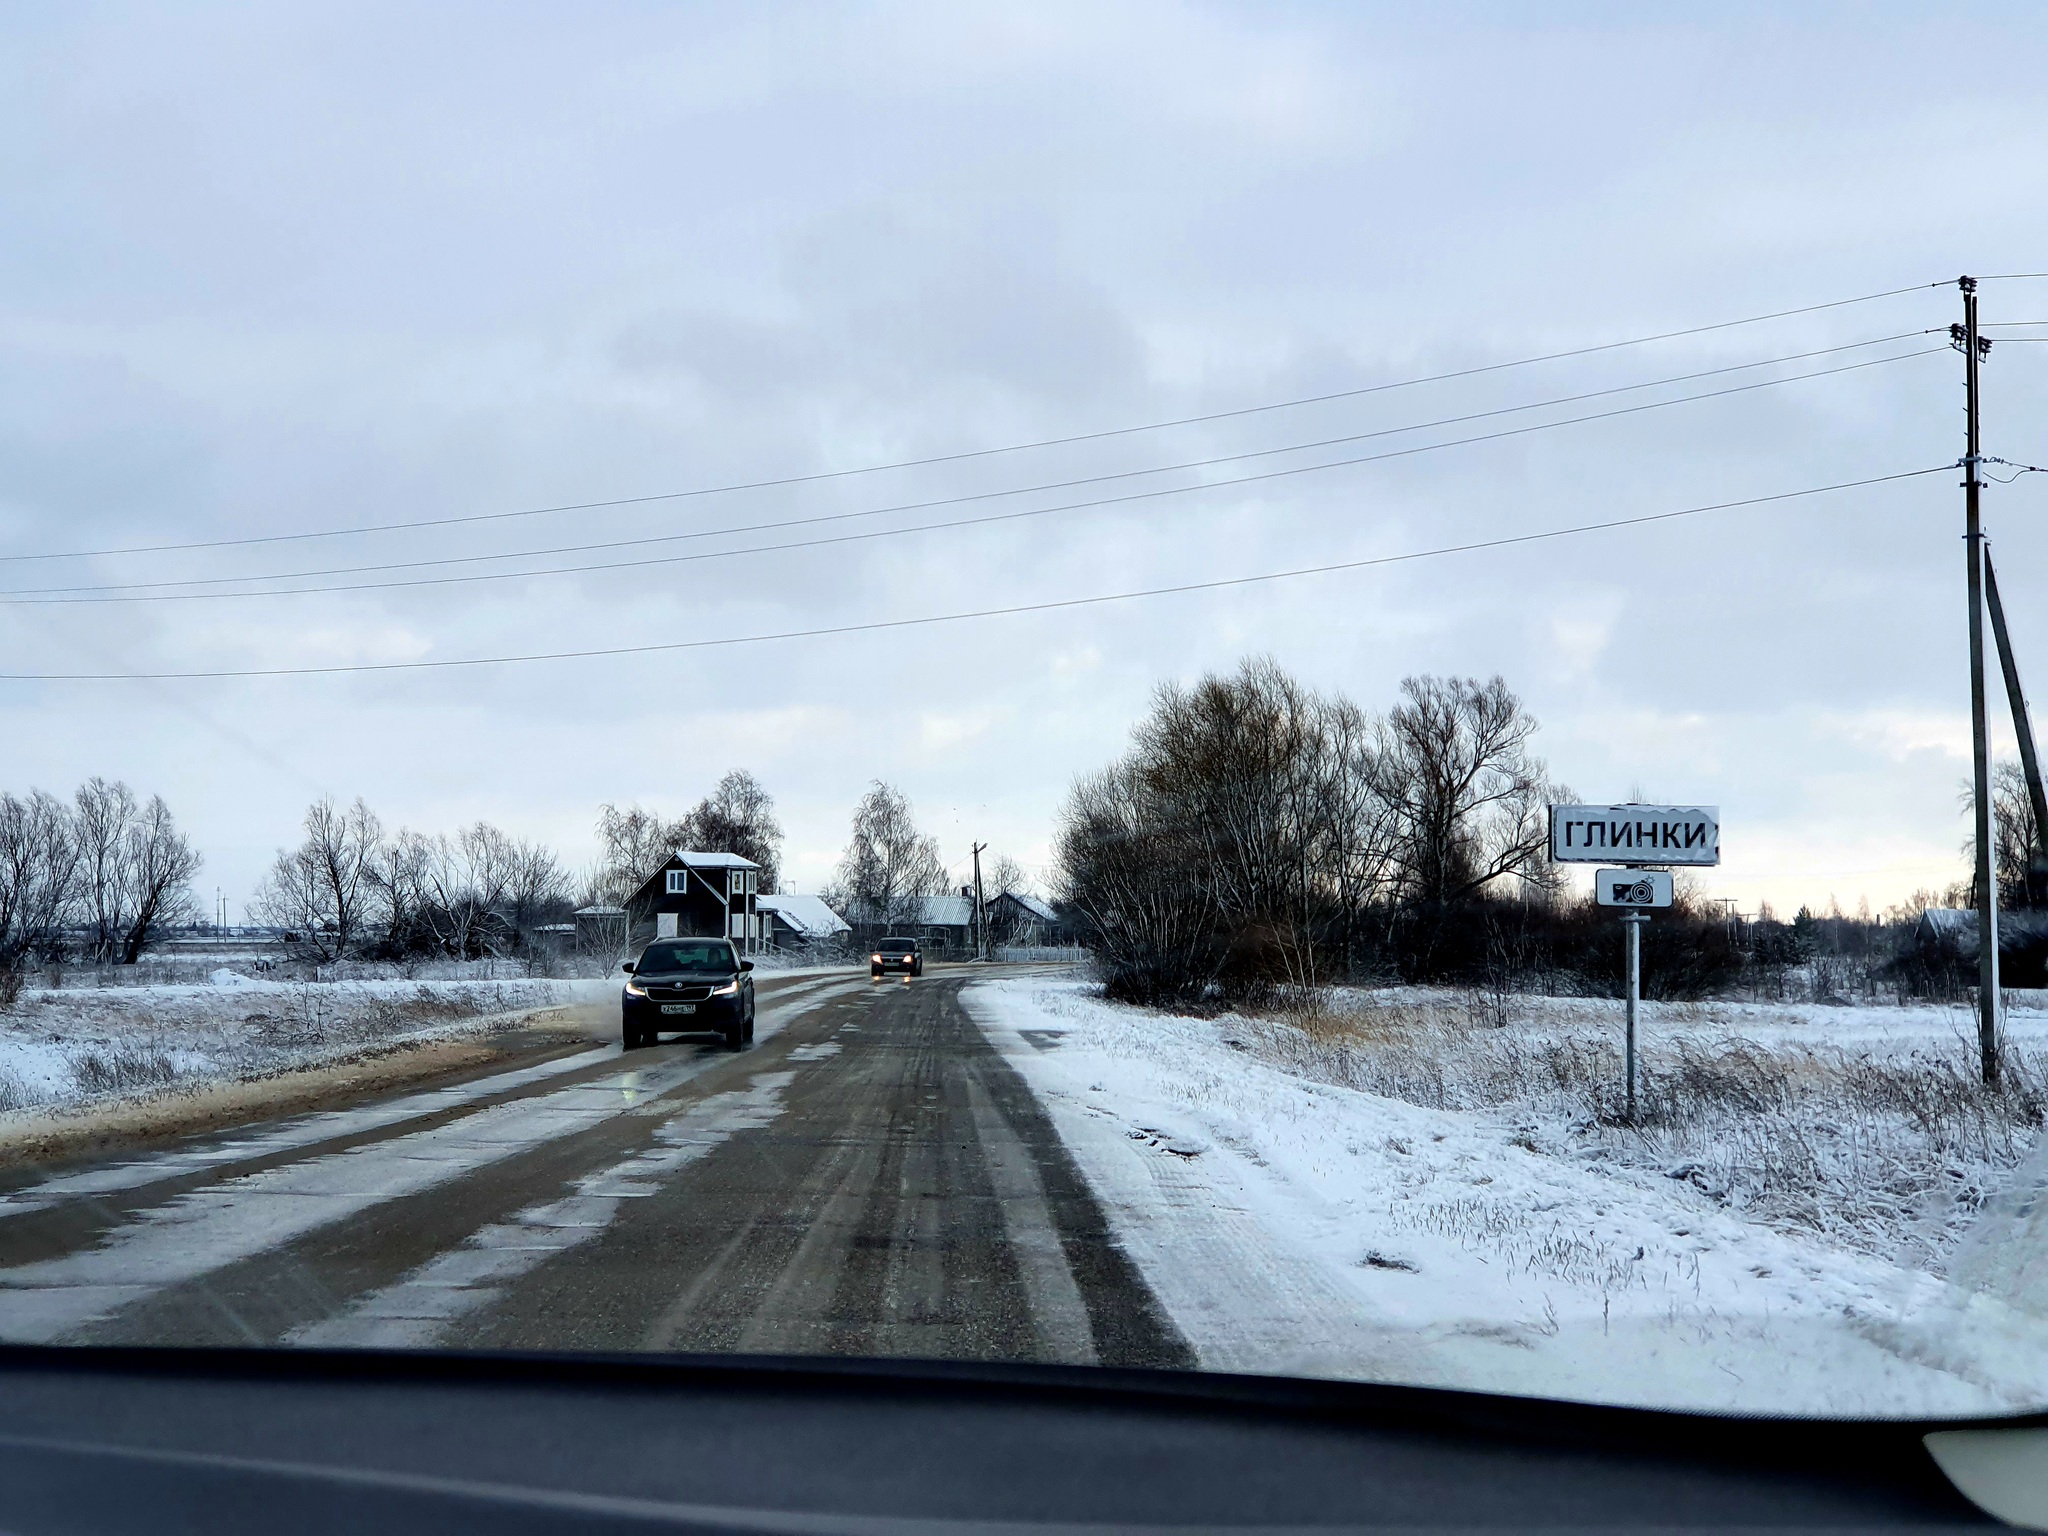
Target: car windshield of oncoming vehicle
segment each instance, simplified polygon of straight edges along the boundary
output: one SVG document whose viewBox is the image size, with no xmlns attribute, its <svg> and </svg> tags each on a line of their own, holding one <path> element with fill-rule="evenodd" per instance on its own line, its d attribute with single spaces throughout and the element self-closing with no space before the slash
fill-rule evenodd
<svg viewBox="0 0 2048 1536">
<path fill-rule="evenodd" d="M 877 946 L 879 952 L 887 954 L 907 954 L 914 953 L 917 947 L 915 941 L 897 938 L 884 938 Z"/>
<path fill-rule="evenodd" d="M 641 976 L 677 973 L 729 973 L 735 969 L 735 955 L 731 945 L 722 941 L 664 941 L 650 945 L 636 964 L 636 973 Z"/>
</svg>

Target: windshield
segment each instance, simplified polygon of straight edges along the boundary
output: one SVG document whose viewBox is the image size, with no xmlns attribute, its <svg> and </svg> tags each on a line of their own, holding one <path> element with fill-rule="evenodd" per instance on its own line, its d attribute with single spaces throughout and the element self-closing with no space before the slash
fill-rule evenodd
<svg viewBox="0 0 2048 1536">
<path fill-rule="evenodd" d="M 681 6 L 414 8 L 348 27 L 320 8 L 114 5 L 2 8 L 0 419 L 0 1344 L 835 1356 L 1337 1378 L 1693 1409 L 1902 1417 L 2048 1408 L 2048 798 L 2024 690 L 2048 676 L 2048 219 L 2035 195 L 2048 10 L 1977 6 L 1963 31 L 1985 68 L 1929 68 L 1934 22 L 1872 27 L 1853 9 L 1302 6 Z"/>
<path fill-rule="evenodd" d="M 722 941 L 684 941 L 651 944 L 637 962 L 636 969 L 640 976 L 674 973 L 727 973 L 737 968 L 738 958 L 730 944 Z"/>
</svg>

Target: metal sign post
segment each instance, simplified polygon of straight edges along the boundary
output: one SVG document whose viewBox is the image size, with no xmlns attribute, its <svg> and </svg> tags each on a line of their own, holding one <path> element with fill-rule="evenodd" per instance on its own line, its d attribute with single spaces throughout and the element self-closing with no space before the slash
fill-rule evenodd
<svg viewBox="0 0 2048 1536">
<path fill-rule="evenodd" d="M 1630 912 L 1621 917 L 1626 930 L 1627 980 L 1625 1052 L 1626 1076 L 1626 1115 L 1631 1126 L 1637 1121 L 1637 1090 L 1636 1049 L 1640 980 L 1640 937 L 1642 925 L 1650 921 L 1648 913 Z"/>
<path fill-rule="evenodd" d="M 1718 807 L 1630 805 L 1552 805 L 1550 809 L 1550 858 L 1556 863 L 1617 863 L 1624 867 L 1599 869 L 1593 879 L 1596 903 L 1626 909 L 1622 917 L 1626 935 L 1626 1008 L 1625 1042 L 1626 1110 L 1629 1124 L 1637 1122 L 1637 1032 L 1641 984 L 1641 925 L 1651 920 L 1644 908 L 1670 908 L 1674 903 L 1673 879 L 1668 869 L 1648 869 L 1647 865 L 1715 866 L 1719 863 Z"/>
</svg>

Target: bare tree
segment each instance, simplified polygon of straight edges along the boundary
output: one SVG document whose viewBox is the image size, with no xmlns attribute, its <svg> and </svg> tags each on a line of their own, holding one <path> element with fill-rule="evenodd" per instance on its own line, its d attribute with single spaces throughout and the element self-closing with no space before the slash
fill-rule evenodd
<svg viewBox="0 0 2048 1536">
<path fill-rule="evenodd" d="M 1030 882 L 1022 866 L 1010 855 L 998 853 L 992 856 L 983 867 L 983 886 L 985 898 L 991 900 L 1004 894 L 1024 894 L 1030 891 Z"/>
<path fill-rule="evenodd" d="M 343 810 L 329 796 L 308 807 L 304 823 L 305 839 L 296 850 L 281 850 L 250 906 L 258 917 L 300 935 L 300 942 L 323 960 L 339 957 L 358 942 L 378 884 L 374 878 L 382 839 L 382 824 L 361 798 Z"/>
<path fill-rule="evenodd" d="M 1475 679 L 1412 677 L 1402 682 L 1403 701 L 1388 714 L 1376 758 L 1375 788 L 1391 809 L 1396 829 L 1391 861 L 1405 898 L 1413 904 L 1439 910 L 1458 903 L 1506 876 L 1542 874 L 1547 848 L 1546 806 L 1554 792 L 1544 764 L 1529 748 L 1538 724 L 1498 675 L 1482 685 Z"/>
<path fill-rule="evenodd" d="M 108 781 L 95 775 L 76 791 L 73 823 L 79 859 L 78 896 L 83 922 L 88 932 L 88 951 L 96 961 L 115 960 L 130 922 L 127 904 L 129 890 L 124 867 L 128 837 L 139 812 L 132 792 L 125 783 Z"/>
<path fill-rule="evenodd" d="M 195 911 L 190 883 L 202 861 L 176 826 L 163 798 L 155 795 L 131 822 L 124 842 L 121 877 L 124 893 L 122 904 L 126 926 L 121 936 L 120 960 L 133 965 L 162 929 L 189 920 Z"/>
<path fill-rule="evenodd" d="M 79 855 L 71 811 L 62 800 L 42 790 L 33 790 L 23 799 L 10 794 L 0 795 L 0 967 L 14 967 L 26 956 L 55 957 L 61 946 L 63 928 L 75 889 Z"/>
<path fill-rule="evenodd" d="M 597 828 L 600 847 L 598 862 L 587 881 L 586 894 L 590 902 L 621 906 L 642 881 L 688 843 L 691 830 L 688 820 L 670 821 L 635 804 L 622 809 L 608 803 L 601 806 Z"/>
<path fill-rule="evenodd" d="M 1133 1002 L 1181 1002 L 1199 999 L 1215 980 L 1222 963 L 1218 942 L 1220 919 L 1211 885 L 1198 877 L 1199 846 L 1170 810 L 1160 807 L 1141 767 L 1128 759 L 1076 783 L 1065 806 L 1057 839 L 1059 892 L 1089 932 L 1097 964 L 1111 996 Z"/>
<path fill-rule="evenodd" d="M 696 850 L 729 852 L 748 859 L 760 866 L 760 890 L 772 893 L 776 888 L 783 831 L 774 814 L 772 797 L 750 772 L 736 769 L 725 774 L 711 794 L 698 803 L 684 822 L 686 845 Z"/>
<path fill-rule="evenodd" d="M 1227 915 L 1244 964 L 1295 984 L 1312 984 L 1316 977 L 1313 933 L 1328 854 L 1318 813 L 1326 801 L 1316 776 L 1325 759 L 1322 703 L 1266 657 L 1245 661 L 1233 676 L 1207 676 L 1190 689 L 1171 684 L 1158 690 L 1151 715 L 1137 727 L 1132 761 L 1143 778 L 1156 810 L 1185 829 L 1201 850 L 1187 877 L 1205 882 L 1219 911 Z"/>
<path fill-rule="evenodd" d="M 537 926 L 560 916 L 570 902 L 569 877 L 554 851 L 539 843 L 516 840 L 508 844 L 510 868 L 504 884 L 504 909 L 512 940 L 517 947 L 527 947 Z"/>
<path fill-rule="evenodd" d="M 851 839 L 838 867 L 836 887 L 827 897 L 857 925 L 884 926 L 917 920 L 924 896 L 942 893 L 948 886 L 936 839 L 919 831 L 910 802 L 900 791 L 878 779 L 859 802 L 853 814 Z"/>
<path fill-rule="evenodd" d="M 387 955 L 400 956 L 418 950 L 435 935 L 424 914 L 428 901 L 427 878 L 434 856 L 433 840 L 409 829 L 401 829 L 393 838 L 381 844 L 367 877 L 375 895 L 370 914 L 384 930 L 379 946 Z"/>
<path fill-rule="evenodd" d="M 459 958 L 475 958 L 494 946 L 503 935 L 503 909 L 517 861 L 513 842 L 496 828 L 480 821 L 451 838 L 435 838 L 425 874 L 425 888 L 429 896 L 424 915 L 446 948 Z"/>
</svg>

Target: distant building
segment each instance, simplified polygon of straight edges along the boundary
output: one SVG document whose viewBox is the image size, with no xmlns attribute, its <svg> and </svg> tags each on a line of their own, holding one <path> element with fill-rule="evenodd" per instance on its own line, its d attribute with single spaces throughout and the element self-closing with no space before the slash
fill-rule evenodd
<svg viewBox="0 0 2048 1536">
<path fill-rule="evenodd" d="M 640 949 L 657 937 L 729 937 L 745 955 L 755 953 L 764 942 L 762 918 L 757 907 L 760 866 L 740 856 L 724 852 L 679 851 L 647 877 L 625 901 L 629 949 Z"/>
<path fill-rule="evenodd" d="M 1037 896 L 1011 891 L 1005 891 L 986 901 L 984 911 L 992 945 L 1035 947 L 1060 943 L 1065 940 L 1059 917 L 1051 905 Z"/>
<path fill-rule="evenodd" d="M 927 952 L 964 955 L 972 953 L 974 939 L 974 903 L 971 887 L 962 887 L 958 894 L 934 895 L 922 897 L 914 936 L 921 940 Z"/>
<path fill-rule="evenodd" d="M 594 904 L 576 910 L 573 915 L 575 943 L 579 949 L 595 953 L 615 952 L 625 947 L 625 909 L 621 906 L 606 904 Z"/>
<path fill-rule="evenodd" d="M 1929 908 L 1922 912 L 1915 931 L 1915 940 L 1923 951 L 1938 951 L 1963 959 L 1973 959 L 1978 953 L 1978 915 L 1975 909 Z M 2048 946 L 2048 912 L 2024 910 L 2001 910 L 1998 915 L 1998 948 L 2002 958 Z"/>
<path fill-rule="evenodd" d="M 756 907 L 761 916 L 764 939 L 776 949 L 805 949 L 838 943 L 852 932 L 850 925 L 819 897 L 787 894 L 758 894 L 756 898 Z"/>
</svg>

